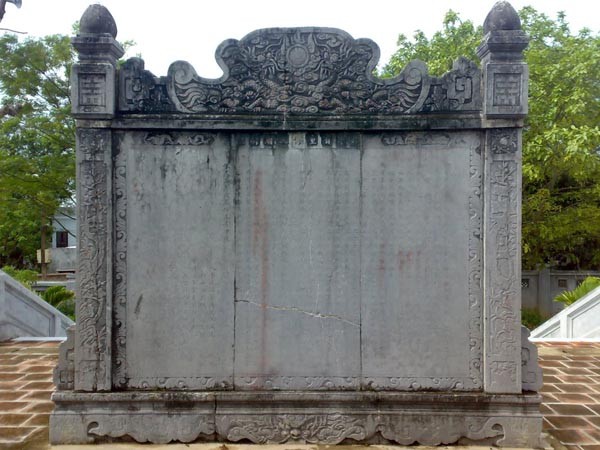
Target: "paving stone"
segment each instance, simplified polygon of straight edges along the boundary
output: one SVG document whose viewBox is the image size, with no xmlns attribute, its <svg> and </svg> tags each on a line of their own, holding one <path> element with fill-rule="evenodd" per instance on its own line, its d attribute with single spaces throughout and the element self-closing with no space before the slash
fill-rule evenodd
<svg viewBox="0 0 600 450">
<path fill-rule="evenodd" d="M 3 412 L 11 412 L 20 410 L 28 406 L 29 404 L 28 402 L 18 401 L 20 402 L 14 401 L 4 401 L 0 402 L 0 411 Z"/>
<path fill-rule="evenodd" d="M 595 392 L 591 388 L 584 384 L 576 383 L 578 384 L 573 384 L 563 383 L 556 386 L 561 390 L 567 393 L 582 393 Z"/>
<path fill-rule="evenodd" d="M 563 380 L 557 376 L 549 375 L 546 374 L 544 370 L 543 379 L 544 386 L 548 384 L 548 385 L 553 384 L 559 383 L 563 382 Z"/>
<path fill-rule="evenodd" d="M 34 416 L 32 414 L 22 413 L 0 413 L 0 426 L 19 426 L 24 423 L 28 420 Z"/>
<path fill-rule="evenodd" d="M 582 383 L 588 385 L 593 383 L 592 377 L 588 376 L 574 375 L 560 375 L 557 377 L 551 377 L 556 379 L 559 381 L 549 381 L 549 383 Z"/>
<path fill-rule="evenodd" d="M 562 392 L 556 385 L 550 384 L 544 384 L 540 392 L 545 393 L 551 393 Z"/>
<path fill-rule="evenodd" d="M 595 440 L 584 432 L 580 430 L 558 430 L 549 430 L 548 432 L 555 437 L 562 443 L 567 444 L 591 444 L 595 443 Z"/>
<path fill-rule="evenodd" d="M 550 408 L 550 407 L 545 404 L 542 404 L 540 407 L 540 412 L 545 416 L 553 415 L 558 414 Z"/>
<path fill-rule="evenodd" d="M 577 404 L 552 404 L 552 409 L 561 415 L 574 415 L 578 416 L 587 415 L 592 415 L 596 412 L 596 413 L 600 414 L 600 413 L 594 410 L 583 405 Z M 597 406 L 600 407 L 600 405 Z"/>
<path fill-rule="evenodd" d="M 15 390 L 21 388 L 25 383 L 18 381 L 9 381 L 5 382 L 0 382 L 0 391 L 5 390 Z"/>
<path fill-rule="evenodd" d="M 22 389 L 27 390 L 50 390 L 54 388 L 54 384 L 51 382 L 41 382 L 37 381 L 35 382 L 31 382 L 24 385 Z"/>
<path fill-rule="evenodd" d="M 0 426 L 0 443 L 22 442 L 29 435 L 37 429 L 34 427 L 6 427 Z"/>
<path fill-rule="evenodd" d="M 47 355 L 45 354 L 50 354 L 54 355 L 57 353 L 55 348 L 48 347 L 36 348 L 22 347 L 19 352 L 25 355 L 30 354 L 36 354 L 34 355 L 42 354 Z"/>
<path fill-rule="evenodd" d="M 557 393 L 553 395 L 558 403 L 592 403 L 594 402 L 592 398 L 584 394 L 570 393 L 563 394 Z"/>
<path fill-rule="evenodd" d="M 22 391 L 0 391 L 0 401 L 13 401 L 18 399 L 26 395 L 26 393 Z"/>
<path fill-rule="evenodd" d="M 593 405 L 587 404 L 589 405 L 586 405 L 589 409 L 593 411 L 596 415 L 600 415 L 600 404 L 591 404 Z"/>
<path fill-rule="evenodd" d="M 562 363 L 568 367 L 576 367 L 591 368 L 595 368 L 594 364 L 588 361 L 564 360 L 566 361 L 562 361 Z"/>
<path fill-rule="evenodd" d="M 48 401 L 44 402 L 37 402 L 31 403 L 28 407 L 24 409 L 25 412 L 36 413 L 49 413 L 53 411 L 55 406 L 53 402 L 51 401 Z"/>
<path fill-rule="evenodd" d="M 562 368 L 566 367 L 561 361 L 557 360 L 541 360 L 539 363 L 541 367 L 545 369 L 546 367 L 550 368 L 551 367 Z"/>
<path fill-rule="evenodd" d="M 553 428 L 558 429 L 572 429 L 576 428 L 579 429 L 592 428 L 595 426 L 589 422 L 585 418 L 578 416 L 547 416 L 545 418 Z"/>
<path fill-rule="evenodd" d="M 51 397 L 51 395 L 53 391 L 51 390 L 46 390 L 44 391 L 34 391 L 30 393 L 25 395 L 22 399 L 28 401 L 36 400 L 49 401 Z"/>
<path fill-rule="evenodd" d="M 585 419 L 597 428 L 600 429 L 600 416 L 588 416 L 590 417 L 585 417 Z"/>
<path fill-rule="evenodd" d="M 33 381 L 44 381 L 51 382 L 52 380 L 52 374 L 36 373 L 32 374 L 26 374 L 22 380 L 20 380 L 26 382 Z"/>
<path fill-rule="evenodd" d="M 46 413 L 42 413 L 44 414 L 36 414 L 29 419 L 24 425 L 29 426 L 37 426 L 48 427 L 50 414 Z"/>
<path fill-rule="evenodd" d="M 544 354 L 544 350 L 540 350 L 540 354 L 538 359 L 540 363 L 543 361 L 552 360 L 556 360 L 560 361 L 565 359 L 565 354 L 561 351 L 560 354 Z"/>
<path fill-rule="evenodd" d="M 593 444 L 591 445 L 584 445 L 580 446 L 581 448 L 581 450 L 600 450 L 600 444 Z"/>
<path fill-rule="evenodd" d="M 585 433 L 592 438 L 595 442 L 596 443 L 600 444 L 600 429 L 595 428 L 593 429 L 587 429 L 586 428 Z"/>
<path fill-rule="evenodd" d="M 32 366 L 29 366 L 24 369 L 28 373 L 51 373 L 52 371 L 52 366 L 50 365 L 36 365 Z"/>
<path fill-rule="evenodd" d="M 13 372 L 15 373 L 0 373 L 0 381 L 15 381 L 25 376 L 24 375 L 23 373 Z"/>
<path fill-rule="evenodd" d="M 564 367 L 563 368 L 557 369 L 560 373 L 568 375 L 591 375 L 593 374 L 595 369 L 582 368 Z M 546 369 L 543 370 L 546 371 Z"/>
</svg>

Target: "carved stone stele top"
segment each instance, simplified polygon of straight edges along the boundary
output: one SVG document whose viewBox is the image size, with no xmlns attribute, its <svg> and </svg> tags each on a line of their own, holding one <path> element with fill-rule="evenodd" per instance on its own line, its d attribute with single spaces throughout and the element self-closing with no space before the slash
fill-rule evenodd
<svg viewBox="0 0 600 450">
<path fill-rule="evenodd" d="M 379 49 L 373 41 L 366 39 L 355 39 L 337 28 L 279 28 L 256 30 L 239 41 L 232 39 L 224 41 L 216 50 L 216 59 L 225 73 L 219 80 L 200 78 L 189 63 L 181 61 L 173 63 L 169 70 L 169 95 L 180 111 L 191 113 L 255 112 L 326 113 L 378 112 L 405 113 L 415 111 L 422 105 L 428 92 L 429 82 L 425 65 L 419 61 L 413 61 L 395 78 L 384 80 L 375 78 L 372 74 L 379 58 Z"/>
<path fill-rule="evenodd" d="M 225 41 L 216 49 L 216 59 L 224 74 L 219 79 L 202 78 L 187 61 L 177 61 L 171 65 L 167 76 L 158 78 L 144 69 L 144 61 L 138 58 L 129 59 L 120 67 L 119 111 L 126 113 L 178 113 L 208 115 L 326 115 L 330 116 L 357 115 L 390 115 L 463 111 L 469 113 L 481 111 L 481 73 L 476 64 L 462 57 L 456 60 L 451 71 L 440 77 L 429 77 L 425 63 L 417 60 L 410 62 L 398 76 L 388 79 L 377 78 L 374 73 L 379 57 L 379 47 L 370 39 L 355 39 L 344 31 L 332 28 L 303 27 L 299 28 L 276 28 L 256 30 L 239 40 L 231 39 Z"/>
</svg>

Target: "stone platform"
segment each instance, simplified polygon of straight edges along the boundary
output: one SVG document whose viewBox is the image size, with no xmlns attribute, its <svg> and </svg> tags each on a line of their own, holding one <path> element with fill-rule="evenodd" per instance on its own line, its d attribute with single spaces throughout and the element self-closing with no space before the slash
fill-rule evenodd
<svg viewBox="0 0 600 450">
<path fill-rule="evenodd" d="M 557 450 L 598 450 L 600 446 L 600 343 L 582 342 L 537 342 L 540 363 L 545 369 L 541 411 L 544 417 L 543 428 L 550 444 Z M 48 418 L 54 406 L 50 399 L 54 387 L 51 373 L 58 356 L 58 342 L 0 342 L 0 449 L 34 450 L 51 449 L 48 441 Z M 172 444 L 167 445 L 153 445 L 151 449 L 186 450 L 319 450 L 327 446 L 291 444 L 276 445 L 261 445 L 212 443 Z M 149 449 L 149 444 L 112 443 L 105 444 L 52 446 L 52 450 L 110 449 L 114 450 Z M 368 447 L 372 450 L 399 450 L 400 446 L 374 445 Z M 365 446 L 337 446 L 336 450 L 363 450 Z M 481 449 L 490 447 L 467 447 L 453 446 L 452 450 Z M 424 448 L 412 446 L 412 450 Z"/>
<path fill-rule="evenodd" d="M 264 444 L 295 442 L 333 444 L 358 442 L 436 445 L 460 442 L 475 442 L 511 447 L 538 447 L 541 430 L 540 395 L 499 395 L 474 393 L 326 392 L 204 392 L 132 392 L 93 393 L 57 392 L 52 396 L 58 406 L 51 418 L 50 442 L 79 443 L 129 436 L 140 442 L 167 443 L 171 441 L 192 442 L 200 439 L 250 442 Z"/>
</svg>

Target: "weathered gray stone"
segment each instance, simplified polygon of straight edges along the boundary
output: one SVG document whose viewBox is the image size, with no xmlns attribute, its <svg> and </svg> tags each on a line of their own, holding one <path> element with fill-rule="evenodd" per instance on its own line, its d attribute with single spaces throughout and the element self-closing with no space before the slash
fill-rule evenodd
<svg viewBox="0 0 600 450">
<path fill-rule="evenodd" d="M 540 398 L 537 394 L 521 395 L 485 395 L 474 393 L 331 392 L 326 395 L 318 392 L 268 392 L 175 393 L 168 392 L 85 394 L 69 392 L 56 392 L 52 399 L 63 407 L 50 417 L 50 443 L 81 443 L 101 439 L 130 437 L 140 442 L 166 443 L 172 441 L 190 442 L 197 439 L 212 439 L 216 435 L 233 442 L 244 440 L 262 444 L 305 443 L 335 444 L 355 442 L 436 445 L 461 442 L 509 447 L 540 447 L 541 417 L 538 410 Z"/>
<path fill-rule="evenodd" d="M 487 181 L 484 191 L 484 234 L 486 240 L 484 260 L 485 264 L 484 276 L 486 344 L 484 354 L 486 373 L 485 391 L 497 393 L 517 393 L 522 391 L 521 376 L 521 338 L 520 305 L 521 256 L 520 252 L 521 232 L 521 129 L 491 129 L 487 131 L 486 153 L 484 175 Z"/>
<path fill-rule="evenodd" d="M 451 132 L 433 134 L 414 132 L 365 135 L 362 164 L 361 253 L 361 283 L 363 382 L 367 389 L 434 390 L 472 390 L 481 388 L 482 308 L 482 291 L 479 285 L 482 267 L 480 238 L 481 234 L 481 138 L 477 133 Z"/>
<path fill-rule="evenodd" d="M 508 7 L 500 5 L 491 13 L 479 51 L 483 69 L 462 57 L 442 77 L 430 77 L 423 62 L 410 62 L 398 77 L 383 81 L 372 76 L 379 52 L 374 43 L 331 28 L 260 29 L 239 40 L 226 40 L 216 51 L 224 76 L 217 80 L 202 79 L 187 62 L 174 62 L 166 77 L 154 77 L 137 57 L 116 68 L 122 52 L 108 12 L 97 8 L 88 11 L 81 34 L 72 41 L 81 58 L 73 73 L 73 112 L 78 119 L 79 281 L 77 329 L 61 349 L 50 434 L 52 443 L 82 443 L 125 438 L 158 443 L 204 439 L 270 443 L 301 442 L 332 444 L 347 442 L 441 445 L 458 442 L 537 447 L 541 430 L 540 397 L 534 393 L 540 382 L 535 353 L 520 332 L 520 169 L 521 129 L 527 108 L 527 69 L 521 54 L 528 41 Z"/>
<path fill-rule="evenodd" d="M 117 60 L 124 54 L 124 50 L 116 40 L 117 30 L 113 17 L 103 5 L 95 4 L 87 8 L 80 21 L 80 33 L 71 40 L 79 55 L 79 63 L 73 65 L 71 76 L 71 99 L 73 115 L 78 118 L 103 119 L 111 119 L 114 115 L 116 104 L 116 88 L 115 81 Z"/>
<path fill-rule="evenodd" d="M 505 1 L 498 1 L 492 8 L 484 20 L 483 29 L 485 34 L 491 31 L 506 30 L 521 30 L 521 23 L 518 14 L 509 2 Z"/>
<path fill-rule="evenodd" d="M 120 135 L 117 158 L 120 179 L 125 184 L 117 203 L 117 214 L 127 220 L 122 229 L 127 240 L 120 257 L 126 259 L 126 264 L 119 266 L 116 275 L 127 283 L 124 304 L 115 305 L 126 329 L 126 350 L 118 348 L 118 357 L 125 360 L 127 387 L 147 389 L 160 388 L 191 389 L 232 387 L 233 353 L 233 328 L 221 325 L 233 323 L 234 267 L 233 167 L 228 150 L 229 140 L 227 134 L 139 132 Z"/>
<path fill-rule="evenodd" d="M 359 210 L 360 194 L 360 152 L 358 134 L 339 135 L 334 136 L 320 133 L 283 133 L 279 134 L 244 134 L 234 135 L 238 150 L 239 209 L 236 215 L 236 387 L 243 389 L 272 388 L 285 389 L 345 389 L 358 387 L 361 366 L 360 355 L 356 350 L 360 345 L 360 279 L 356 275 L 360 270 Z"/>
<path fill-rule="evenodd" d="M 112 38 L 116 38 L 117 34 L 117 27 L 113 17 L 106 7 L 99 4 L 93 4 L 88 7 L 83 14 L 80 20 L 79 27 L 81 33 L 86 34 L 109 34 Z"/>
<path fill-rule="evenodd" d="M 537 347 L 529 340 L 530 332 L 525 326 L 521 326 L 521 345 L 522 385 L 523 391 L 528 391 L 537 392 L 541 389 L 543 382 L 542 371 L 537 362 L 538 358 L 538 354 Z"/>
</svg>

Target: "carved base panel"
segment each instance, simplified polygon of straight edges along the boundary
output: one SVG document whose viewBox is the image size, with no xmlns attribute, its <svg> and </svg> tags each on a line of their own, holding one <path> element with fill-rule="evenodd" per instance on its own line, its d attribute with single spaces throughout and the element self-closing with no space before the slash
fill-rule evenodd
<svg viewBox="0 0 600 450">
<path fill-rule="evenodd" d="M 493 395 L 478 393 L 457 394 L 453 393 L 342 392 L 154 392 L 135 393 L 131 392 L 92 394 L 63 391 L 53 394 L 56 408 L 50 419 L 50 440 L 52 444 L 81 444 L 125 439 L 162 444 L 170 442 L 217 441 L 249 442 L 263 444 L 301 443 L 324 444 L 355 443 L 385 443 L 434 445 L 459 443 L 494 445 L 505 447 L 540 447 L 542 419 L 539 409 L 540 395 Z"/>
</svg>

